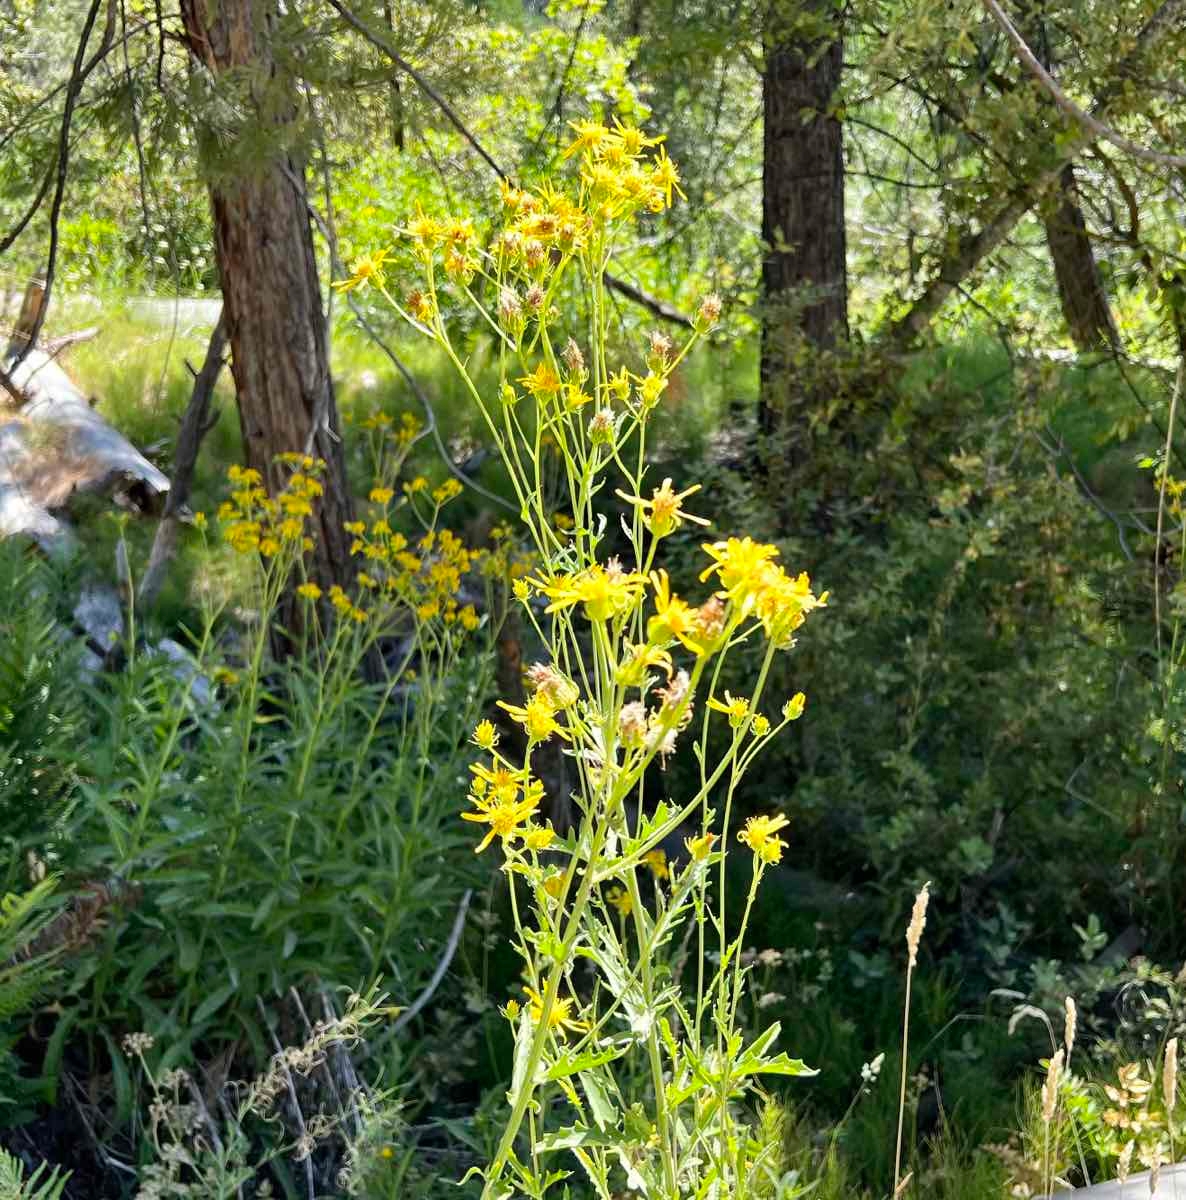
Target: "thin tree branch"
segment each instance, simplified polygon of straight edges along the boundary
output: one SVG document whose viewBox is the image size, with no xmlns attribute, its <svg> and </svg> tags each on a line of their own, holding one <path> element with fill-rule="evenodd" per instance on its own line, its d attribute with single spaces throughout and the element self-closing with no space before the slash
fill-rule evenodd
<svg viewBox="0 0 1186 1200">
<path fill-rule="evenodd" d="M 1170 154 L 1147 149 L 1125 137 L 1076 104 L 1062 89 L 1050 73 L 1042 64 L 996 0 L 983 0 L 985 8 L 1012 43 L 1020 61 L 1048 92 L 1058 107 L 1065 113 L 1098 138 L 1108 141 L 1131 156 L 1143 161 L 1180 168 L 1186 167 L 1186 156 Z"/>
<path fill-rule="evenodd" d="M 456 952 L 464 926 L 465 919 L 472 896 L 472 889 L 467 889 L 462 896 L 446 946 L 429 982 L 417 998 L 395 1021 L 390 1031 L 391 1035 L 395 1035 L 420 1013 L 427 1004 L 439 986 Z"/>
<path fill-rule="evenodd" d="M 59 242 L 59 221 L 67 180 L 70 149 L 70 130 L 77 99 L 87 76 L 86 50 L 103 0 L 93 0 L 84 22 L 73 64 L 71 78 L 66 91 L 57 159 L 55 190 L 50 212 L 50 238 L 44 287 L 45 303 L 38 314 L 29 338 L 19 350 L 9 366 L 9 370 L 14 372 L 23 362 L 34 345 L 42 329 L 53 286 Z M 108 0 L 107 20 L 100 51 L 105 54 L 114 36 L 116 8 L 114 0 Z M 102 55 L 98 54 L 89 61 L 93 66 Z"/>
</svg>

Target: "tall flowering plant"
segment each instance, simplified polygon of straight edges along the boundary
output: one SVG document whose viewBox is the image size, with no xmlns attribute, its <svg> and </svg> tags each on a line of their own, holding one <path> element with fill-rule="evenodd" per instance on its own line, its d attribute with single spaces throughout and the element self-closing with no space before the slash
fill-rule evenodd
<svg viewBox="0 0 1186 1200">
<path fill-rule="evenodd" d="M 823 604 L 806 575 L 784 571 L 775 547 L 737 536 L 705 543 L 704 592 L 694 600 L 679 596 L 660 563 L 662 542 L 686 523 L 709 524 L 686 509 L 699 484 L 645 487 L 648 424 L 679 364 L 719 318 L 720 300 L 707 296 L 683 345 L 652 334 L 641 374 L 613 360 L 605 272 L 615 244 L 641 212 L 663 212 L 680 194 L 679 173 L 659 139 L 630 126 L 580 122 L 566 155 L 580 167 L 575 187 L 550 182 L 531 192 L 503 183 L 504 227 L 485 248 L 469 219 L 416 216 L 405 232 L 423 278 L 401 302 L 389 293 L 386 252 L 364 259 L 344 286 L 375 285 L 413 326 L 439 346 L 463 380 L 505 465 L 540 566 L 513 589 L 548 653 L 529 669 L 526 703 L 502 705 L 524 732 L 525 752 L 509 753 L 489 720 L 477 725 L 466 820 L 478 827 L 478 851 L 497 846 L 508 885 L 525 996 L 503 1010 L 514 1027 L 515 1051 L 505 1124 L 484 1178 L 484 1198 L 542 1197 L 579 1167 L 602 1200 L 629 1189 L 651 1197 L 745 1197 L 764 1191 L 777 1168 L 777 1147 L 747 1119 L 745 1101 L 764 1076 L 810 1074 L 803 1063 L 779 1052 L 777 1023 L 748 1043 L 737 1019 L 747 976 L 740 953 L 757 887 L 783 853 L 784 815 L 753 816 L 736 835 L 750 860 L 751 882 L 741 918 L 727 920 L 724 881 L 731 813 L 737 785 L 766 745 L 803 712 L 803 694 L 771 702 L 765 687 L 773 655 L 789 648 L 808 614 Z M 499 391 L 485 395 L 471 377 L 442 314 L 459 301 L 473 305 L 498 347 Z M 563 835 L 540 818 L 545 788 L 536 771 L 538 749 L 556 740 L 575 765 L 577 826 Z M 653 803 L 646 794 L 649 769 L 680 752 L 699 763 L 699 786 L 681 804 Z M 765 639 L 761 666 L 748 695 L 719 691 L 723 667 L 737 645 Z M 628 509 L 621 554 L 608 556 L 609 523 L 599 504 L 615 474 Z M 544 488 L 546 449 L 557 456 L 566 519 L 558 520 Z M 694 944 L 694 984 L 683 985 L 671 963 L 674 945 Z M 714 722 L 727 726 L 727 747 L 718 757 L 708 752 Z M 636 1063 L 646 1084 L 632 1096 L 625 1085 Z M 561 296 L 579 296 L 573 314 L 558 312 Z M 664 850 L 691 826 L 678 857 Z"/>
</svg>

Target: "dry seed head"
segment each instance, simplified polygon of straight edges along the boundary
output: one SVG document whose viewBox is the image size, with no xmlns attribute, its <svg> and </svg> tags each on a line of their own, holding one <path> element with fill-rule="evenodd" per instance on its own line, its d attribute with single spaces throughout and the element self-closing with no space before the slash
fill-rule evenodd
<svg viewBox="0 0 1186 1200">
<path fill-rule="evenodd" d="M 562 359 L 569 373 L 576 376 L 583 376 L 585 372 L 585 363 L 582 352 L 574 339 L 569 338 L 562 352 Z"/>
<path fill-rule="evenodd" d="M 1127 1141 L 1123 1147 L 1118 1157 L 1117 1164 L 1117 1179 L 1123 1184 L 1129 1176 L 1135 1142 L 1131 1141 Z"/>
<path fill-rule="evenodd" d="M 1178 1037 L 1174 1037 L 1167 1042 L 1164 1053 L 1162 1082 L 1163 1086 L 1163 1096 L 1167 1117 L 1172 1120 L 1173 1110 L 1176 1105 Z"/>
<path fill-rule="evenodd" d="M 909 958 L 909 965 L 912 969 L 917 961 L 917 953 L 922 934 L 925 928 L 927 908 L 929 901 L 929 882 L 927 882 L 916 896 L 906 936 Z"/>
<path fill-rule="evenodd" d="M 526 301 L 529 307 L 534 311 L 538 312 L 543 306 L 546 298 L 546 294 L 544 288 L 540 284 L 536 283 L 531 285 L 526 294 Z"/>
<path fill-rule="evenodd" d="M 1064 1042 L 1067 1062 L 1069 1062 L 1075 1041 L 1077 1022 L 1077 1011 L 1074 999 L 1068 995 L 1064 1002 L 1065 1013 L 1064 1028 Z"/>
<path fill-rule="evenodd" d="M 1060 1049 L 1050 1058 L 1045 1081 L 1042 1091 L 1042 1112 L 1043 1120 L 1048 1126 L 1053 1120 L 1057 1103 L 1059 1083 L 1064 1063 L 1064 1051 Z"/>
<path fill-rule="evenodd" d="M 498 311 L 504 325 L 515 326 L 522 320 L 523 313 L 521 300 L 514 288 L 504 287 L 500 293 L 498 305 Z"/>
<path fill-rule="evenodd" d="M 643 745 L 648 729 L 647 714 L 645 706 L 641 702 L 635 701 L 622 706 L 619 717 L 619 735 L 623 744 L 628 747 L 637 747 Z"/>
<path fill-rule="evenodd" d="M 721 314 L 722 304 L 720 296 L 715 293 L 711 293 L 702 300 L 697 317 L 697 323 L 701 331 L 705 331 L 717 323 Z"/>
</svg>

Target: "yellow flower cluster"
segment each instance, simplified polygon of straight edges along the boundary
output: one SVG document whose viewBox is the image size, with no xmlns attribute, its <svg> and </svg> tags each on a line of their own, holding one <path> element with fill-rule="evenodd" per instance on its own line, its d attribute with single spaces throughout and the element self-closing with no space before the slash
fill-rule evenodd
<svg viewBox="0 0 1186 1200">
<path fill-rule="evenodd" d="M 793 643 L 793 635 L 813 609 L 827 605 L 828 592 L 816 597 L 811 590 L 810 580 L 805 572 L 793 578 L 773 561 L 779 554 L 776 546 L 754 542 L 746 536 L 703 546 L 714 562 L 701 574 L 702 581 L 717 576 L 722 589 L 720 595 L 732 603 L 743 616 L 756 615 L 769 638 L 778 648 L 789 648 Z"/>
<path fill-rule="evenodd" d="M 551 827 L 531 823 L 543 796 L 543 785 L 526 770 L 514 768 L 497 753 L 493 752 L 491 766 L 476 762 L 469 767 L 474 777 L 470 787 L 469 798 L 476 811 L 462 813 L 463 820 L 488 825 L 487 833 L 475 851 L 481 853 L 497 835 L 505 844 L 517 837 L 532 851 L 544 850 L 555 837 Z"/>
<path fill-rule="evenodd" d="M 397 599 L 411 608 L 422 622 L 439 617 L 448 625 L 458 625 L 467 632 L 477 629 L 481 621 L 473 604 L 460 605 L 458 598 L 464 577 L 481 558 L 483 552 L 469 549 L 450 529 L 431 527 L 413 543 L 407 536 L 391 527 L 387 507 L 394 494 L 393 489 L 380 487 L 371 491 L 371 501 L 380 506 L 380 513 L 369 522 L 359 520 L 347 524 L 346 531 L 354 536 L 349 552 L 366 560 L 366 567 L 357 574 L 360 587 L 389 599 Z M 436 493 L 454 494 L 447 484 Z"/>
<path fill-rule="evenodd" d="M 615 119 L 612 129 L 596 121 L 570 122 L 576 136 L 565 152 L 565 157 L 579 156 L 583 206 L 604 219 L 612 219 L 643 209 L 656 213 L 670 207 L 676 194 L 683 196 L 678 169 L 662 147 L 663 137 L 650 137 L 638 128 L 622 124 Z M 657 153 L 649 156 L 647 152 L 657 147 Z"/>
<path fill-rule="evenodd" d="M 307 455 L 285 454 L 278 456 L 278 463 L 294 468 L 283 488 L 275 497 L 269 496 L 258 470 L 232 465 L 226 473 L 232 490 L 229 499 L 222 503 L 218 511 L 223 537 L 237 554 L 247 554 L 257 552 L 266 558 L 276 557 L 285 546 L 305 552 L 313 548 L 306 531 L 306 523 L 313 514 L 315 500 L 323 494 L 323 487 L 318 477 L 324 472 L 324 463 Z"/>
</svg>

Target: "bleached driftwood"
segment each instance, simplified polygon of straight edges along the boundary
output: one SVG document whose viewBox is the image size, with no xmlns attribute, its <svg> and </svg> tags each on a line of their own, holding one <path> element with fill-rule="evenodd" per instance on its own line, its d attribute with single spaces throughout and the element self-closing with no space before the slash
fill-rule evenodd
<svg viewBox="0 0 1186 1200">
<path fill-rule="evenodd" d="M 60 540 L 66 531 L 56 515 L 76 491 L 107 494 L 120 503 L 142 507 L 149 498 L 169 491 L 169 479 L 93 409 L 89 401 L 50 354 L 34 348 L 15 369 L 8 370 L 10 359 L 1 365 L 24 402 L 18 407 L 0 400 L 0 537 L 24 533 L 44 543 Z"/>
</svg>

